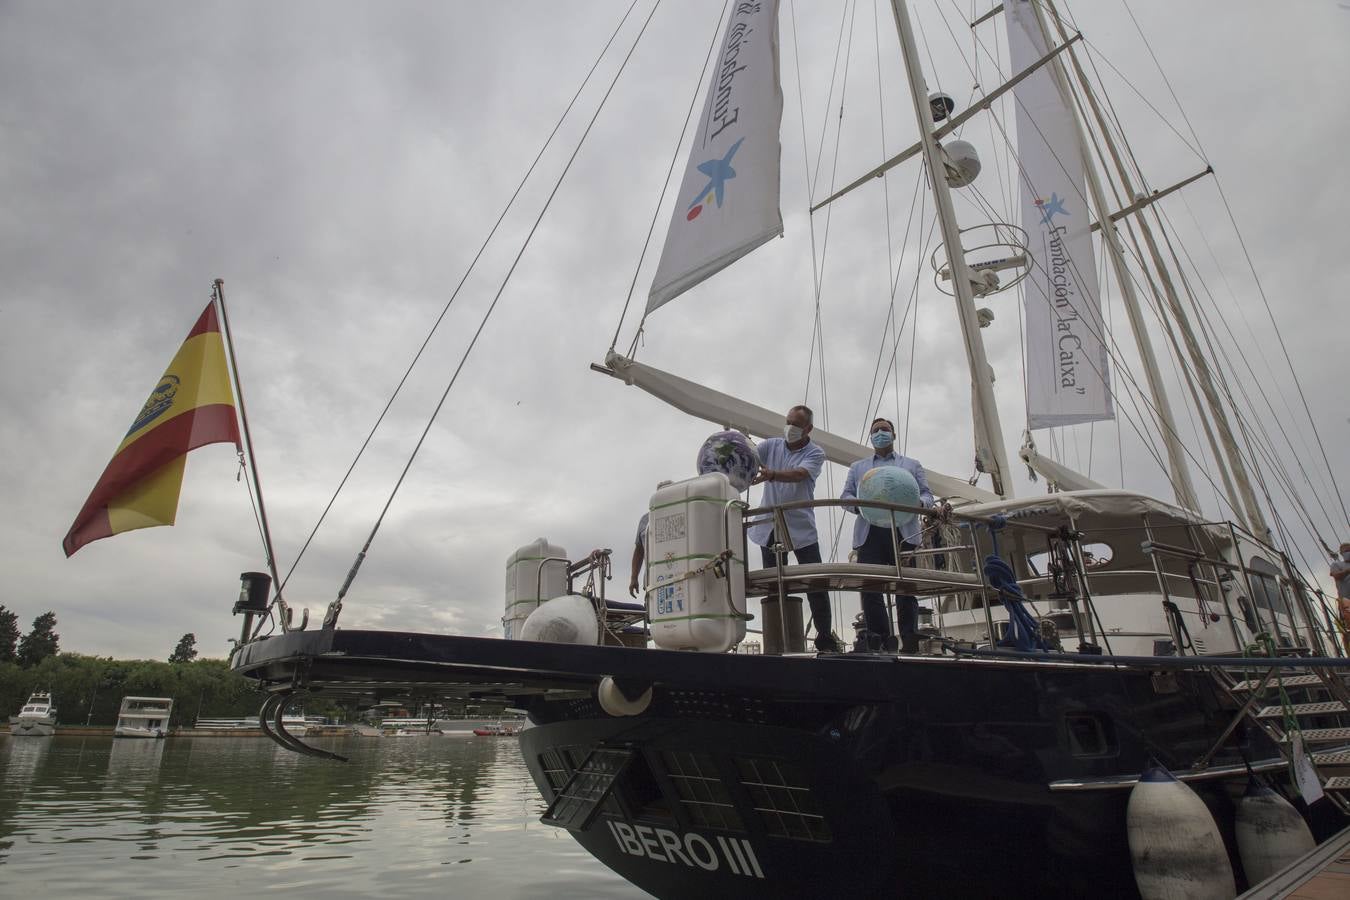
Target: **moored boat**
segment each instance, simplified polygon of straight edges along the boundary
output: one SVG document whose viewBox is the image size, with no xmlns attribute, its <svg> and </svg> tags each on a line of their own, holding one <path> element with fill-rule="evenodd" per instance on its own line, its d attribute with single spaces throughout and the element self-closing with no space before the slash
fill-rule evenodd
<svg viewBox="0 0 1350 900">
<path fill-rule="evenodd" d="M 172 698 L 161 698 L 128 696 L 123 698 L 113 733 L 116 738 L 153 739 L 162 739 L 168 734 L 173 702 Z"/>
<path fill-rule="evenodd" d="M 57 728 L 57 710 L 48 691 L 35 691 L 20 709 L 18 714 L 9 718 L 10 732 L 13 736 L 24 737 L 49 737 L 55 735 Z"/>
</svg>

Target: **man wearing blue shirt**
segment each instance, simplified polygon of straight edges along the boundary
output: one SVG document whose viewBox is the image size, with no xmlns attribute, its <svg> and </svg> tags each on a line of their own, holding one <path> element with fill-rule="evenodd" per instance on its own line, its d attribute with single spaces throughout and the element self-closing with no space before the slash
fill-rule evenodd
<svg viewBox="0 0 1350 900">
<path fill-rule="evenodd" d="M 857 499 L 857 488 L 864 474 L 874 468 L 885 466 L 895 466 L 906 469 L 913 475 L 919 487 L 921 506 L 930 507 L 934 501 L 923 468 L 917 461 L 897 453 L 894 449 L 894 426 L 888 419 L 878 418 L 871 425 L 870 441 L 875 451 L 873 455 L 851 464 L 842 495 L 841 500 Z M 883 564 L 892 566 L 896 564 L 892 529 L 871 525 L 860 513 L 855 523 L 853 541 L 859 563 Z M 860 592 L 864 621 L 868 635 L 863 649 L 895 649 L 898 645 L 892 633 L 882 593 Z M 900 635 L 899 648 L 907 652 L 917 651 L 918 602 L 915 596 L 897 596 L 897 613 Z M 916 550 L 922 541 L 919 519 L 915 517 L 900 527 L 901 552 Z M 855 507 L 844 507 L 855 514 L 860 511 Z"/>
<path fill-rule="evenodd" d="M 826 458 L 824 449 L 810 440 L 813 414 L 807 406 L 798 405 L 787 412 L 783 438 L 769 438 L 757 446 L 762 467 L 754 482 L 765 484 L 760 506 L 768 507 L 794 501 L 814 499 L 814 487 Z M 783 514 L 797 564 L 808 564 L 822 562 L 815 524 L 814 508 L 786 510 Z M 807 596 L 816 630 L 815 647 L 820 652 L 836 652 L 840 649 L 832 634 L 830 605 L 828 591 L 811 591 Z M 760 547 L 764 568 L 777 566 L 773 518 L 766 518 L 750 526 L 748 538 Z"/>
</svg>

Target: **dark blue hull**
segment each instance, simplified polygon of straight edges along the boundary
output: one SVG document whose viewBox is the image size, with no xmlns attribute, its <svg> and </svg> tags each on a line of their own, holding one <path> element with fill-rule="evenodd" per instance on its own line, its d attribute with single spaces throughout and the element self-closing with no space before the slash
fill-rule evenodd
<svg viewBox="0 0 1350 900">
<path fill-rule="evenodd" d="M 923 657 L 854 654 L 816 658 L 700 654 L 383 632 L 323 631 L 288 634 L 244 646 L 233 666 L 273 693 L 388 698 L 500 700 L 527 710 L 533 725 L 519 737 L 525 761 L 550 809 L 548 815 L 605 865 L 659 897 L 819 897 L 824 895 L 934 897 L 1137 897 L 1126 838 L 1126 808 L 1132 781 L 1156 759 L 1201 794 L 1224 835 L 1240 885 L 1244 883 L 1233 837 L 1234 801 L 1246 787 L 1248 765 L 1282 784 L 1286 765 L 1267 733 L 1242 721 L 1235 698 L 1211 678 L 1215 664 L 1240 670 L 1283 665 L 1280 661 L 1119 658 L 1005 654 Z M 608 676 L 637 696 L 650 687 L 651 702 L 639 715 L 611 716 L 600 707 L 596 687 Z M 1301 659 L 1289 664 L 1343 666 L 1346 661 Z"/>
</svg>

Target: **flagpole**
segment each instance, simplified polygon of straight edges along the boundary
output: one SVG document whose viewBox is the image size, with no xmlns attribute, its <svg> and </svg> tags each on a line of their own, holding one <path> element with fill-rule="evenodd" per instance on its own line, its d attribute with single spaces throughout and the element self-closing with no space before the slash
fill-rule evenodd
<svg viewBox="0 0 1350 900">
<path fill-rule="evenodd" d="M 257 500 L 258 510 L 268 567 L 272 577 L 275 593 L 275 601 L 280 607 L 278 618 L 284 631 L 290 631 L 290 612 L 282 597 L 282 585 L 277 566 L 253 447 L 248 422 L 242 384 L 239 376 L 226 307 L 222 279 L 216 278 L 213 284 L 213 292 L 220 314 L 221 326 L 228 352 L 229 365 L 234 381 L 248 464 Z M 305 624 L 302 619 L 301 630 Z"/>
</svg>

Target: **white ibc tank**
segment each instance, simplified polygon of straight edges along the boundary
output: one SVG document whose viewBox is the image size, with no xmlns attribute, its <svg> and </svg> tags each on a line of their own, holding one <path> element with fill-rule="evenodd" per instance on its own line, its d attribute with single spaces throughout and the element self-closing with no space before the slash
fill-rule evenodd
<svg viewBox="0 0 1350 900">
<path fill-rule="evenodd" d="M 546 538 L 540 538 L 512 552 L 506 563 L 504 633 L 506 639 L 518 639 L 523 622 L 543 600 L 567 594 L 567 553 L 564 548 L 551 544 Z"/>
<path fill-rule="evenodd" d="M 660 488 L 651 498 L 648 531 L 648 579 L 647 608 L 653 639 L 659 648 L 725 652 L 741 641 L 745 634 L 745 568 L 741 505 L 738 493 L 723 473 L 713 472 Z M 699 571 L 729 549 L 732 555 L 722 562 L 720 577 L 712 567 Z"/>
</svg>

